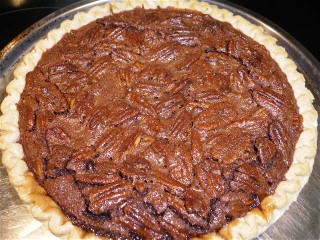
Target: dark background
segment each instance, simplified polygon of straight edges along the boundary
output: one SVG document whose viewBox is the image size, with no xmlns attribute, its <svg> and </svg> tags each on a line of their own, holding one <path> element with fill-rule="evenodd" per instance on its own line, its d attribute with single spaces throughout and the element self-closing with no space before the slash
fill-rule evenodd
<svg viewBox="0 0 320 240">
<path fill-rule="evenodd" d="M 257 13 L 270 20 L 281 27 L 295 38 L 316 57 L 319 62 L 320 59 L 320 48 L 318 45 L 320 42 L 320 17 L 318 9 L 315 5 L 316 1 L 304 1 L 262 0 L 230 0 L 229 2 L 235 3 Z M 45 16 L 62 7 L 80 1 L 78 0 L 0 0 L 0 49 L 4 48 L 11 40 L 28 27 Z"/>
</svg>

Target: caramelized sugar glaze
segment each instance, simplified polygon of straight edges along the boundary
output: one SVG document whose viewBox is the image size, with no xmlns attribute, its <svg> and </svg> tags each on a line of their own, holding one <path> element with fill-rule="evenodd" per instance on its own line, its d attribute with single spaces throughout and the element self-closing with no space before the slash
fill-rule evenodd
<svg viewBox="0 0 320 240">
<path fill-rule="evenodd" d="M 19 126 L 26 162 L 38 181 L 76 225 L 100 235 L 117 238 L 182 239 L 216 231 L 234 219 L 243 216 L 252 209 L 259 206 L 262 199 L 273 193 L 278 183 L 282 180 L 292 161 L 295 145 L 302 129 L 302 122 L 290 84 L 266 49 L 228 24 L 218 21 L 207 15 L 189 10 L 178 10 L 173 8 L 146 10 L 139 8 L 134 10 L 112 15 L 95 21 L 64 36 L 60 42 L 43 54 L 42 58 L 34 70 L 27 74 L 26 85 L 18 106 L 20 114 Z"/>
</svg>

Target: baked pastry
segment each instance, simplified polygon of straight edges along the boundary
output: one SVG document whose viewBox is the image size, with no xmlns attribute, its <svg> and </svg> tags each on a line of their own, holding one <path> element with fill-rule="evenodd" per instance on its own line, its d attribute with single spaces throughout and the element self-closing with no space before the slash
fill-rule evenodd
<svg viewBox="0 0 320 240">
<path fill-rule="evenodd" d="M 195 2 L 161 1 L 112 3 L 77 15 L 74 20 L 62 23 L 61 28 L 52 31 L 24 59 L 15 72 L 15 78 L 7 89 L 8 95 L 1 108 L 4 114 L 1 118 L 3 161 L 22 198 L 35 203 L 34 212 L 42 218 L 49 218 L 54 232 L 77 238 L 85 233 L 69 223 L 60 211 L 58 205 L 76 226 L 105 237 L 121 238 L 180 239 L 202 236 L 206 238 L 250 238 L 255 236 L 280 216 L 295 198 L 310 174 L 316 149 L 316 131 L 317 115 L 311 104 L 312 96 L 305 88 L 303 76 L 297 72 L 294 63 L 288 59 L 284 50 L 276 45 L 274 39 L 264 34 L 261 29 L 230 13 L 205 3 Z M 27 170 L 23 157 L 33 175 Z M 35 184 L 34 176 L 42 188 Z M 92 21 L 110 13 L 114 14 Z"/>
</svg>

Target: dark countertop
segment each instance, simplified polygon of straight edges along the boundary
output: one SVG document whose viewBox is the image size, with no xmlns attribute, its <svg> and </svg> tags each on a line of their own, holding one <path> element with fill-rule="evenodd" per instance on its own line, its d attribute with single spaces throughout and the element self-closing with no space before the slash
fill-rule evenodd
<svg viewBox="0 0 320 240">
<path fill-rule="evenodd" d="M 244 0 L 229 0 L 229 2 L 235 3 L 253 11 L 272 21 L 290 34 L 295 38 L 316 57 L 319 62 L 320 58 L 320 49 L 318 45 L 320 41 L 320 34 L 319 30 L 320 18 L 317 7 L 315 7 L 315 2 L 307 1 L 302 1 L 292 0 L 288 5 L 288 1 L 276 1 L 272 0 L 266 1 Z M 25 29 L 37 21 L 56 10 L 60 8 L 79 1 L 80 0 L 0 0 L 0 26 L 1 30 L 0 43 L 0 49 L 4 48 L 11 40 Z"/>
</svg>

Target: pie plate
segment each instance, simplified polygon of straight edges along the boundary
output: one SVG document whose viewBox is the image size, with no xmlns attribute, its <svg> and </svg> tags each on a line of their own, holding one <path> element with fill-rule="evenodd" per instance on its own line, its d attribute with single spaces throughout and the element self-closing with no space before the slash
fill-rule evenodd
<svg viewBox="0 0 320 240">
<path fill-rule="evenodd" d="M 312 174 L 309 181 L 300 194 L 297 201 L 292 204 L 287 212 L 272 226 L 264 233 L 258 239 L 319 239 L 320 235 L 320 187 L 318 183 L 320 182 L 320 169 L 319 154 L 317 154 L 314 165 Z M 4 48 L 0 53 L 0 101 L 5 95 L 5 87 L 12 78 L 12 74 L 19 59 L 30 50 L 34 43 L 41 39 L 52 29 L 58 27 L 63 20 L 68 19 L 72 19 L 75 14 L 80 11 L 85 11 L 91 7 L 109 2 L 108 0 L 100 1 L 83 1 L 57 11 L 43 19 L 22 33 Z M 44 223 L 39 222 L 33 218 L 29 210 L 29 206 L 21 201 L 14 189 L 9 182 L 4 166 L 0 165 L 0 227 L 1 239 L 57 239 L 50 232 Z M 262 27 L 270 35 L 278 39 L 278 44 L 284 47 L 292 60 L 296 63 L 300 72 L 304 74 L 307 86 L 312 92 L 315 98 L 314 105 L 318 113 L 320 109 L 320 95 L 319 90 L 320 82 L 320 65 L 309 52 L 287 33 L 271 22 L 256 14 L 233 4 L 217 1 L 206 0 L 208 2 L 230 11 L 245 18 L 251 22 Z"/>
</svg>

